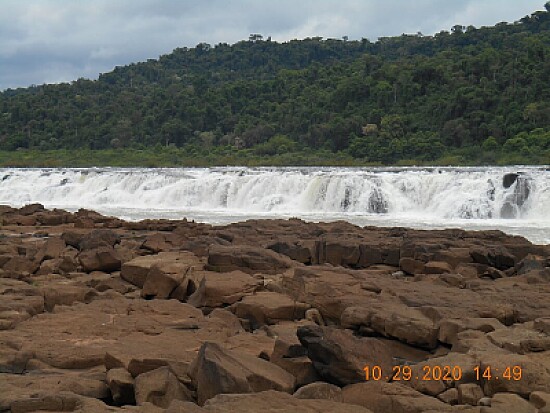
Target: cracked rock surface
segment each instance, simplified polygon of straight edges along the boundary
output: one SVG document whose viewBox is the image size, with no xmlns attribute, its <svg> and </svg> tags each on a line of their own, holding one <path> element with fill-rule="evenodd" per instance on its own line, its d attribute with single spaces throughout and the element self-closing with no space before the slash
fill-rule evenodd
<svg viewBox="0 0 550 413">
<path fill-rule="evenodd" d="M 362 228 L 346 223 L 306 223 L 300 220 L 256 220 L 219 227 L 191 222 L 158 220 L 127 222 L 84 210 L 73 213 L 32 205 L 17 209 L 0 205 L 0 412 L 317 412 L 427 413 L 432 412 L 550 412 L 550 246 L 533 245 L 525 239 L 495 231 L 434 230 L 425 231 L 396 228 Z"/>
</svg>

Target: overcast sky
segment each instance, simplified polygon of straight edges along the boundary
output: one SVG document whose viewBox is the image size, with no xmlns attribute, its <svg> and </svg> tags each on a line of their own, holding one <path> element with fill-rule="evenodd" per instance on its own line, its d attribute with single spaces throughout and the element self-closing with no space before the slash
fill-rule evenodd
<svg viewBox="0 0 550 413">
<path fill-rule="evenodd" d="M 158 57 L 171 52 L 176 47 L 192 47 L 201 42 L 213 43 L 232 43 L 245 39 L 252 33 L 259 33 L 278 41 L 317 36 L 339 38 L 346 35 L 351 39 L 367 38 L 374 42 L 378 37 L 414 33 L 433 34 L 457 24 L 478 26 L 491 25 L 503 21 L 513 22 L 537 10 L 543 10 L 544 0 L 273 0 L 269 1 L 259 0 L 0 0 L 0 90 L 30 85 L 74 80 L 81 77 L 96 79 L 99 73 L 110 71 L 116 66 Z"/>
</svg>

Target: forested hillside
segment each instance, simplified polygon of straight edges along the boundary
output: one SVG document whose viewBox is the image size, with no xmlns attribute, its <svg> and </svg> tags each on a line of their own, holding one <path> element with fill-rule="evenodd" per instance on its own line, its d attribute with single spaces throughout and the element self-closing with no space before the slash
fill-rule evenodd
<svg viewBox="0 0 550 413">
<path fill-rule="evenodd" d="M 307 163 L 307 157 L 314 154 L 366 163 L 433 162 L 443 161 L 495 163 L 550 163 L 550 1 L 543 10 L 514 22 L 481 28 L 457 26 L 432 36 L 416 35 L 382 38 L 377 41 L 315 38 L 278 43 L 257 35 L 235 44 L 200 44 L 193 48 L 181 48 L 158 59 L 117 68 L 93 81 L 80 79 L 69 84 L 35 86 L 0 93 L 0 149 L 6 151 L 69 149 L 114 149 L 171 151 L 196 157 L 207 156 L 211 163 L 223 163 L 229 154 L 260 159 L 285 156 L 285 163 Z"/>
</svg>

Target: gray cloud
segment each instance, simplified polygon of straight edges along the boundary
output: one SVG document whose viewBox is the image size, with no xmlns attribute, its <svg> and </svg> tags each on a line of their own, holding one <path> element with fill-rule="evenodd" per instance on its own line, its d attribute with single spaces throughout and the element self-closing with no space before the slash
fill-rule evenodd
<svg viewBox="0 0 550 413">
<path fill-rule="evenodd" d="M 420 32 L 427 34 L 433 34 L 457 24 L 480 26 L 494 24 L 501 21 L 514 21 L 537 10 L 543 9 L 544 0 L 465 0 L 461 1 L 441 0 L 337 0 L 285 0 L 269 1 L 254 0 L 42 0 L 2 0 L 0 4 L 0 90 L 30 85 L 74 80 L 81 77 L 95 79 L 100 73 L 112 70 L 114 66 L 154 58 L 170 52 L 177 47 L 191 47 L 200 42 L 217 43 L 231 43 L 248 38 L 249 33 L 260 33 L 279 41 L 315 36 L 340 38 L 345 35 L 355 39 L 365 37 L 375 41 L 378 37 Z"/>
</svg>

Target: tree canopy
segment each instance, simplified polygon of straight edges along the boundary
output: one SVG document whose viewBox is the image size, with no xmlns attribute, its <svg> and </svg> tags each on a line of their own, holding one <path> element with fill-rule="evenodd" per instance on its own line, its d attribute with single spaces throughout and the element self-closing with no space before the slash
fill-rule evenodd
<svg viewBox="0 0 550 413">
<path fill-rule="evenodd" d="M 1 150 L 102 149 L 140 149 L 171 146 L 206 151 L 229 147 L 263 156 L 292 152 L 325 151 L 367 161 L 390 164 L 404 160 L 435 161 L 451 154 L 491 163 L 500 156 L 511 162 L 550 162 L 550 1 L 544 11 L 538 11 L 513 23 L 500 23 L 492 27 L 455 26 L 432 36 L 417 34 L 381 38 L 376 41 L 312 38 L 279 43 L 256 33 L 234 45 L 201 43 L 193 48 L 179 48 L 161 58 L 117 68 L 94 81 L 82 79 L 62 84 L 34 86 L 0 92 L 0 146 Z"/>
</svg>

